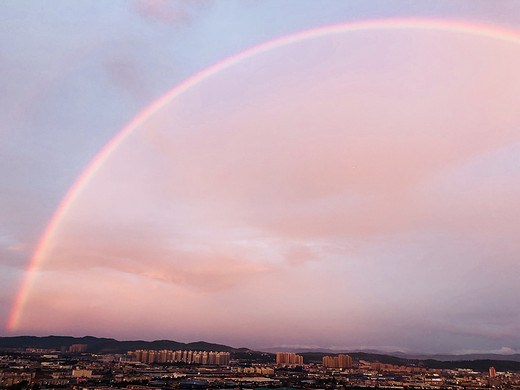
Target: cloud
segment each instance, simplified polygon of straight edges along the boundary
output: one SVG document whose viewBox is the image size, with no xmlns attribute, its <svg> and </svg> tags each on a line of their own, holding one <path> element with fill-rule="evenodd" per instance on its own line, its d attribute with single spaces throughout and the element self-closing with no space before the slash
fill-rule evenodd
<svg viewBox="0 0 520 390">
<path fill-rule="evenodd" d="M 453 354 L 459 355 L 474 354 L 494 354 L 507 355 L 520 354 L 520 349 L 510 348 L 512 347 L 502 347 L 498 349 L 467 349 L 454 351 Z"/>
<path fill-rule="evenodd" d="M 317 258 L 315 256 L 312 252 L 308 247 L 304 246 L 297 246 L 299 247 L 294 247 L 289 250 L 285 256 L 287 262 L 294 266 L 300 266 L 302 265 Z"/>
<path fill-rule="evenodd" d="M 210 0 L 189 0 L 191 1 L 175 0 L 170 1 L 166 0 L 138 0 L 134 2 L 138 14 L 145 19 L 159 22 L 167 24 L 184 24 L 192 21 L 198 14 L 202 10 L 210 4 Z"/>
<path fill-rule="evenodd" d="M 45 269 L 49 272 L 63 271 L 68 272 L 88 273 L 100 269 L 110 272 L 117 272 L 138 277 L 144 282 L 148 279 L 190 288 L 207 293 L 231 289 L 245 283 L 252 278 L 259 278 L 263 274 L 269 274 L 277 268 L 269 261 L 253 262 L 244 261 L 247 250 L 228 249 L 224 246 L 192 250 L 175 247 L 165 247 L 161 240 L 143 240 L 143 236 L 137 241 L 127 241 L 131 236 L 127 235 L 119 240 L 112 236 L 109 241 L 102 244 L 98 241 L 93 241 L 85 237 L 96 237 L 95 233 L 83 231 L 85 235 L 71 237 L 66 242 L 59 245 L 60 251 L 53 256 L 52 260 L 46 262 Z"/>
<path fill-rule="evenodd" d="M 19 242 L 16 238 L 9 234 L 0 235 L 0 256 L 2 259 L 2 265 L 7 267 L 21 269 L 25 269 L 27 260 L 30 255 L 31 248 L 28 244 Z"/>
<path fill-rule="evenodd" d="M 16 244 L 12 245 L 7 248 L 8 250 L 13 251 L 22 252 L 27 250 L 28 248 L 27 244 L 21 243 L 20 244 Z"/>
<path fill-rule="evenodd" d="M 142 77 L 142 72 L 139 68 L 137 61 L 131 60 L 127 58 L 119 57 L 114 57 L 107 60 L 104 66 L 109 77 L 114 83 L 114 84 L 130 93 L 134 96 L 138 96 L 147 95 L 146 85 Z"/>
</svg>

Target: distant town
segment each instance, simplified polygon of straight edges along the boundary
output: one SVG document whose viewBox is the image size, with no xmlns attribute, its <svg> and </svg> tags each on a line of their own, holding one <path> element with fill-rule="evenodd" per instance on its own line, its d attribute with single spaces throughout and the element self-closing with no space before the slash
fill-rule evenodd
<svg viewBox="0 0 520 390">
<path fill-rule="evenodd" d="M 295 353 L 281 351 L 275 354 L 200 342 L 195 344 L 201 347 L 214 347 L 221 350 L 187 349 L 136 349 L 123 352 L 110 352 L 90 351 L 89 349 L 108 348 L 106 343 L 70 343 L 75 338 L 68 338 L 68 344 L 52 348 L 41 348 L 42 344 L 62 343 L 65 338 L 35 342 L 30 347 L 28 342 L 9 343 L 1 337 L 0 348 L 0 387 L 4 389 L 83 389 L 87 390 L 102 389 L 154 390 L 161 389 L 271 389 L 282 388 L 305 389 L 367 389 L 371 388 L 394 389 L 520 389 L 520 369 L 513 363 L 510 370 L 501 371 L 491 365 L 484 367 L 487 363 L 508 364 L 503 362 L 486 361 L 476 362 L 480 369 L 467 368 L 469 362 L 451 362 L 451 368 L 430 368 L 426 361 L 392 358 L 404 364 L 389 364 L 390 356 L 353 353 L 326 354 L 320 353 Z M 132 347 L 132 343 L 126 342 L 126 347 Z M 112 342 L 112 349 L 116 348 Z"/>
</svg>

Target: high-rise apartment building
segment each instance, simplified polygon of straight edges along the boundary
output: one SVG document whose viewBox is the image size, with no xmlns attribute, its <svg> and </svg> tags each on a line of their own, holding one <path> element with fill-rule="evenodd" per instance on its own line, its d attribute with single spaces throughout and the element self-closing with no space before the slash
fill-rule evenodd
<svg viewBox="0 0 520 390">
<path fill-rule="evenodd" d="M 352 368 L 352 358 L 348 355 L 340 354 L 339 356 L 338 354 L 339 368 Z"/>
<path fill-rule="evenodd" d="M 87 348 L 87 344 L 73 344 L 69 347 L 68 351 L 72 353 L 77 353 L 86 352 Z"/>
<path fill-rule="evenodd" d="M 278 364 L 293 365 L 303 365 L 303 356 L 295 354 L 296 353 L 290 353 L 278 352 L 276 358 L 276 363 Z"/>
<path fill-rule="evenodd" d="M 225 366 L 229 365 L 230 361 L 230 353 L 226 352 L 219 352 L 217 353 L 216 364 L 221 365 L 225 365 Z"/>
<path fill-rule="evenodd" d="M 163 350 L 159 351 L 149 350 L 138 350 L 128 354 L 133 355 L 134 360 L 146 363 L 167 363 L 182 362 L 190 364 L 200 364 L 229 365 L 230 359 L 230 352 L 225 352 L 190 351 L 177 351 Z"/>
<path fill-rule="evenodd" d="M 339 354 L 341 355 L 330 357 L 332 356 L 324 356 L 322 360 L 323 366 L 327 368 L 343 368 L 343 369 L 352 367 L 352 359 L 349 355 Z"/>
</svg>

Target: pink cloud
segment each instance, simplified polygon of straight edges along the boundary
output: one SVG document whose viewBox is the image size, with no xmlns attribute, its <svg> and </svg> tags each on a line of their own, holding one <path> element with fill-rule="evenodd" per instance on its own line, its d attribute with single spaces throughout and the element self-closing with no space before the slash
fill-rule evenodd
<svg viewBox="0 0 520 390">
<path fill-rule="evenodd" d="M 139 15 L 147 19 L 169 24 L 178 23 L 185 23 L 191 21 L 200 10 L 207 6 L 210 2 L 207 0 L 191 0 L 187 2 L 180 0 L 137 0 L 134 4 Z"/>
<path fill-rule="evenodd" d="M 27 244 L 21 243 L 19 244 L 15 244 L 8 247 L 8 250 L 12 251 L 21 252 L 26 251 L 28 248 Z"/>
</svg>

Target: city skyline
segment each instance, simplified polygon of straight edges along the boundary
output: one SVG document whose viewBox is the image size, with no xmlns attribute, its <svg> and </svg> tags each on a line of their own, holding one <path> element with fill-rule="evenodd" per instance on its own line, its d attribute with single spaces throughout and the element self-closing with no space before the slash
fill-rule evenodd
<svg viewBox="0 0 520 390">
<path fill-rule="evenodd" d="M 18 348 L 2 352 L 3 365 L 0 371 L 0 384 L 5 387 L 13 386 L 57 385 L 71 389 L 80 382 L 85 385 L 96 386 L 109 384 L 113 387 L 131 389 L 136 387 L 164 385 L 185 388 L 230 388 L 239 385 L 279 388 L 308 388 L 313 385 L 320 388 L 327 388 L 331 386 L 349 388 L 379 388 L 382 384 L 387 388 L 420 387 L 424 389 L 450 388 L 454 387 L 479 389 L 516 387 L 520 382 L 519 362 L 502 360 L 440 361 L 434 359 L 422 360 L 363 353 L 333 357 L 313 352 L 304 356 L 282 353 L 276 355 L 250 351 L 239 350 L 229 353 L 187 350 L 127 350 L 121 354 L 88 352 L 86 345 L 70 345 L 68 352 L 65 345 L 57 349 Z M 17 357 L 23 357 L 24 366 L 19 364 L 21 359 L 13 359 L 13 354 Z"/>
<path fill-rule="evenodd" d="M 520 322 L 517 306 L 520 246 L 516 243 L 520 136 L 516 111 L 519 102 L 520 22 L 509 12 L 513 4 L 504 0 L 491 16 L 485 2 L 443 2 L 405 7 L 388 0 L 353 6 L 353 2 L 329 2 L 330 10 L 311 2 L 255 3 L 134 1 L 113 3 L 105 9 L 85 1 L 70 7 L 58 1 L 53 8 L 8 1 L 0 5 L 9 60 L 4 66 L 5 96 L 3 123 L 2 173 L 5 181 L 1 204 L 5 222 L 0 222 L 2 282 L 0 314 L 5 321 L 1 335 L 91 334 L 119 338 L 206 340 L 238 347 L 254 339 L 252 348 L 307 347 L 344 351 L 361 349 L 430 353 L 485 352 L 518 353 Z M 80 14 L 87 16 L 84 24 L 75 25 Z M 6 36 L 19 32 L 13 43 Z"/>
</svg>

